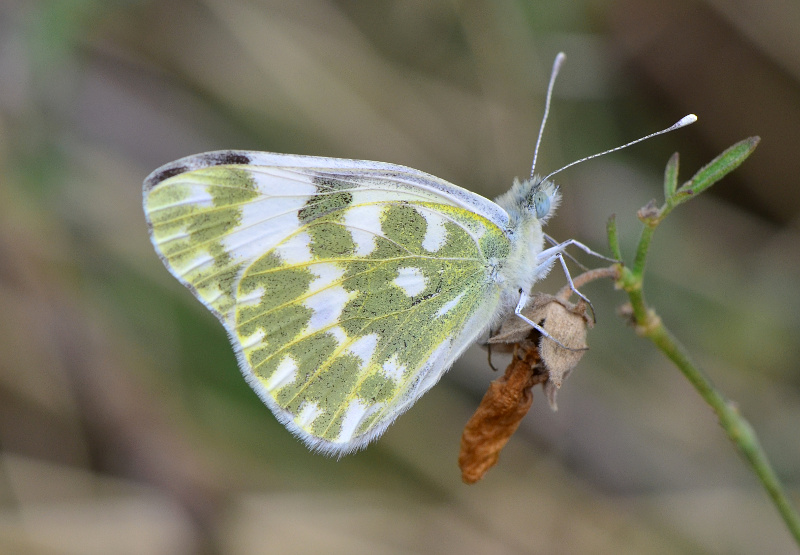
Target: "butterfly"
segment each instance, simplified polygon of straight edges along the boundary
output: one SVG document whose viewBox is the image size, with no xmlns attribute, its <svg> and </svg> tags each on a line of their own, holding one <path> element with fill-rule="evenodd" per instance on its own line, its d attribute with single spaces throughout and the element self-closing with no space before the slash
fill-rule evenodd
<svg viewBox="0 0 800 555">
<path fill-rule="evenodd" d="M 315 451 L 340 456 L 366 446 L 437 382 L 458 357 L 488 327 L 515 313 L 520 317 L 534 283 L 550 270 L 568 244 L 580 244 L 573 240 L 546 248 L 542 227 L 558 205 L 561 194 L 551 180 L 535 176 L 518 182 L 495 202 L 419 170 L 388 163 L 249 151 L 215 151 L 182 158 L 153 171 L 144 181 L 143 204 L 152 244 L 168 270 L 220 320 L 229 336 L 245 379 L 283 424 Z M 547 93 L 546 118 L 555 77 L 565 56 L 557 56 Z"/>
</svg>

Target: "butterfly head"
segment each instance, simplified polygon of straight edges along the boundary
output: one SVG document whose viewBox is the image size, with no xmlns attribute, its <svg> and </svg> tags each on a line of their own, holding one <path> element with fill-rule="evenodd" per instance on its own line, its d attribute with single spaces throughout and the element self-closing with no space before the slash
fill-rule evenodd
<svg viewBox="0 0 800 555">
<path fill-rule="evenodd" d="M 515 180 L 512 187 L 507 193 L 496 199 L 497 203 L 506 210 L 512 220 L 526 219 L 532 217 L 536 219 L 541 223 L 545 223 L 554 213 L 560 202 L 561 196 L 557 186 L 551 181 L 541 179 L 538 175 L 523 181 Z"/>
<path fill-rule="evenodd" d="M 550 181 L 537 180 L 535 176 L 531 181 L 530 190 L 525 204 L 526 208 L 534 214 L 538 220 L 544 222 L 557 207 L 560 200 L 560 194 L 557 187 Z"/>
</svg>

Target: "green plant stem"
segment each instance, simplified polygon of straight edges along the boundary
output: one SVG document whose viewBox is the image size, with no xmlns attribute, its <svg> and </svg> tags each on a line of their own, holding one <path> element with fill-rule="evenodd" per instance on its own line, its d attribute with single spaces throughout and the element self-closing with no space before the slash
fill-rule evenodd
<svg viewBox="0 0 800 555">
<path fill-rule="evenodd" d="M 736 404 L 724 397 L 714 386 L 710 379 L 702 373 L 689 357 L 686 351 L 655 314 L 644 309 L 648 314 L 646 323 L 641 328 L 644 336 L 651 340 L 677 366 L 706 402 L 710 405 L 717 415 L 720 423 L 730 439 L 740 450 L 771 498 L 797 543 L 800 547 L 800 517 L 792 505 L 767 457 L 752 426 L 739 412 Z"/>
<path fill-rule="evenodd" d="M 645 226 L 643 231 L 633 270 L 619 266 L 620 277 L 619 283 L 628 294 L 636 327 L 638 334 L 651 340 L 679 369 L 717 415 L 721 426 L 743 455 L 760 481 L 775 505 L 794 538 L 796 543 L 800 546 L 800 517 L 791 503 L 751 425 L 739 412 L 735 404 L 719 392 L 708 377 L 695 365 L 684 348 L 666 327 L 654 311 L 645 305 L 642 287 L 642 274 L 647 251 L 654 227 Z"/>
</svg>

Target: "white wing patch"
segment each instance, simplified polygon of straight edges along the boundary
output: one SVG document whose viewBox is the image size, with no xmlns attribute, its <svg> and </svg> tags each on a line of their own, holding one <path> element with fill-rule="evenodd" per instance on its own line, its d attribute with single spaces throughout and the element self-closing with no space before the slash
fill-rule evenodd
<svg viewBox="0 0 800 555">
<path fill-rule="evenodd" d="M 345 274 L 345 270 L 334 264 L 330 263 L 319 263 L 308 266 L 308 270 L 317 277 L 309 284 L 309 291 L 320 291 L 333 285 L 340 281 Z"/>
<path fill-rule="evenodd" d="M 348 339 L 347 334 L 341 326 L 334 326 L 327 331 L 327 334 L 335 339 L 339 347 L 343 345 Z"/>
<path fill-rule="evenodd" d="M 442 305 L 438 311 L 436 312 L 435 317 L 438 318 L 446 314 L 454 308 L 460 301 L 464 295 L 463 292 L 451 300 Z"/>
<path fill-rule="evenodd" d="M 249 306 L 254 305 L 260 303 L 265 292 L 265 290 L 262 286 L 254 289 L 246 294 L 243 294 L 238 297 L 237 302 L 240 306 Z"/>
<path fill-rule="evenodd" d="M 398 269 L 398 274 L 392 283 L 404 291 L 407 296 L 413 297 L 421 293 L 427 285 L 427 279 L 419 268 L 411 267 L 402 267 Z"/>
<path fill-rule="evenodd" d="M 264 195 L 271 197 L 285 197 L 287 194 L 287 182 L 291 183 L 291 193 L 297 195 L 308 197 L 317 193 L 317 187 L 313 184 L 311 176 L 294 171 L 277 168 L 256 167 L 252 166 L 249 169 L 257 190 Z"/>
<path fill-rule="evenodd" d="M 293 235 L 301 225 L 296 212 L 303 208 L 309 197 L 298 197 L 276 198 L 272 197 L 263 199 L 255 200 L 240 207 L 241 212 L 240 225 L 220 239 L 226 253 L 236 259 L 245 261 L 256 260 L 280 244 L 285 238 Z"/>
<path fill-rule="evenodd" d="M 376 349 L 379 338 L 378 334 L 373 333 L 368 335 L 363 336 L 356 340 L 346 349 L 361 360 L 360 366 L 362 370 L 366 368 L 371 359 Z"/>
<path fill-rule="evenodd" d="M 388 378 L 398 382 L 401 380 L 406 370 L 406 366 L 399 363 L 399 358 L 397 353 L 394 353 L 382 366 L 384 373 Z"/>
<path fill-rule="evenodd" d="M 376 246 L 376 238 L 384 236 L 381 227 L 381 217 L 383 213 L 383 207 L 376 204 L 365 204 L 363 205 L 356 205 L 346 211 L 343 220 L 343 222 L 350 232 L 355 246 L 355 255 L 361 257 L 367 256 L 372 253 Z"/>
<path fill-rule="evenodd" d="M 292 382 L 296 379 L 297 375 L 298 366 L 295 360 L 290 356 L 286 356 L 281 361 L 276 370 L 265 384 L 266 389 L 270 391 L 276 390 Z"/>
<path fill-rule="evenodd" d="M 302 428 L 309 428 L 315 419 L 322 414 L 322 411 L 316 402 L 306 401 L 308 402 L 304 402 L 295 420 L 298 425 Z"/>
<path fill-rule="evenodd" d="M 427 252 L 436 252 L 444 246 L 447 236 L 447 231 L 445 225 L 445 219 L 427 210 L 418 211 L 426 221 L 427 226 L 425 235 L 421 245 Z"/>
<path fill-rule="evenodd" d="M 354 399 L 349 404 L 346 410 L 341 426 L 341 430 L 337 440 L 339 442 L 346 442 L 350 441 L 361 423 L 368 414 L 379 408 L 379 405 L 367 405 L 358 399 Z"/>
<path fill-rule="evenodd" d="M 242 348 L 244 352 L 254 347 L 259 346 L 264 339 L 265 339 L 266 335 L 263 329 L 260 329 L 251 335 L 241 340 Z"/>
<path fill-rule="evenodd" d="M 302 304 L 313 311 L 306 330 L 307 335 L 337 323 L 345 306 L 356 294 L 347 291 L 340 285 L 322 290 L 305 299 Z"/>
<path fill-rule="evenodd" d="M 284 241 L 276 247 L 274 252 L 280 257 L 280 259 L 288 264 L 300 264 L 309 262 L 313 260 L 313 256 L 310 247 L 311 239 L 307 232 L 302 232 L 292 236 L 288 239 Z"/>
</svg>

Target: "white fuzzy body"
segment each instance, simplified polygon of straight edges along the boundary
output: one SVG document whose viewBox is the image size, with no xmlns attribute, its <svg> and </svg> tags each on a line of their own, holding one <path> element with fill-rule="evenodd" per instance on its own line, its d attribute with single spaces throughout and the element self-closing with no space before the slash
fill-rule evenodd
<svg viewBox="0 0 800 555">
<path fill-rule="evenodd" d="M 510 240 L 512 248 L 511 253 L 498 270 L 498 282 L 502 289 L 500 315 L 505 315 L 511 312 L 518 302 L 520 289 L 528 294 L 536 282 L 546 276 L 552 266 L 552 263 L 542 267 L 538 257 L 544 249 L 545 240 L 542 225 L 552 214 L 559 204 L 560 195 L 555 185 L 547 181 L 542 182 L 536 175 L 533 179 L 522 181 L 515 180 L 511 189 L 496 199 L 496 204 L 505 210 L 509 217 L 507 234 Z M 539 218 L 531 202 L 532 192 L 535 188 L 543 191 L 549 200 L 549 209 L 545 217 Z"/>
</svg>

